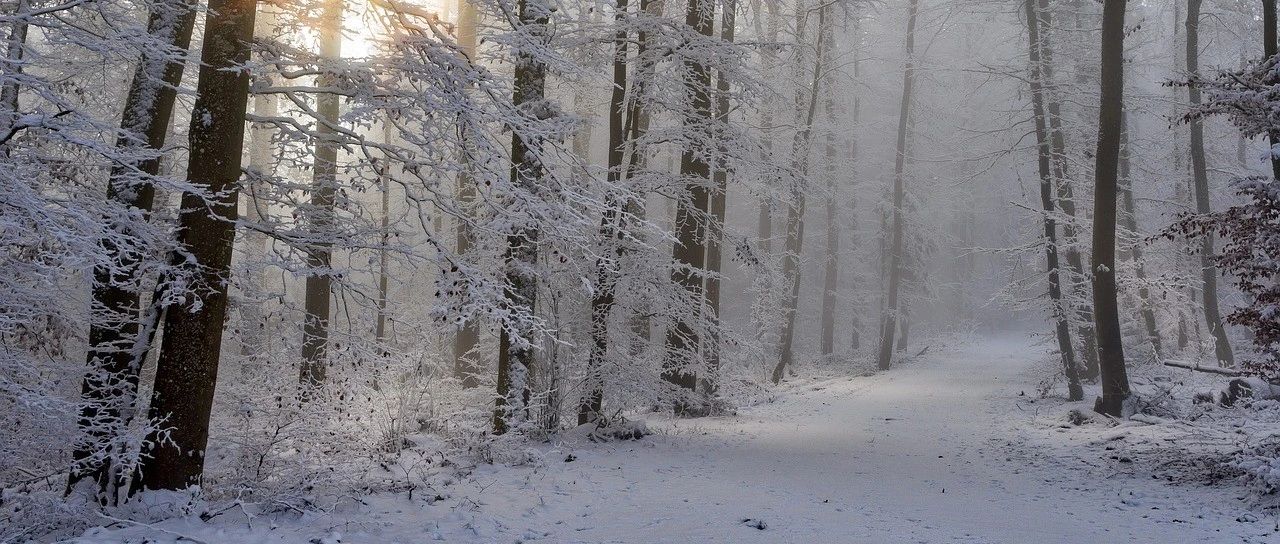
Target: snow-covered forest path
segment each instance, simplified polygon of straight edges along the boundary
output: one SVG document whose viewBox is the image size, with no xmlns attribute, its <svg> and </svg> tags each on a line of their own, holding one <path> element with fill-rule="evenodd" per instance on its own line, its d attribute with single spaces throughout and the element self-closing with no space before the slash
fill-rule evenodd
<svg viewBox="0 0 1280 544">
<path fill-rule="evenodd" d="M 736 416 L 651 422 L 658 434 L 639 441 L 550 445 L 536 451 L 544 460 L 523 466 L 481 465 L 464 480 L 441 488 L 371 496 L 331 514 L 247 521 L 232 511 L 207 524 L 194 517 L 162 523 L 163 533 L 136 527 L 80 542 L 143 542 L 129 538 L 147 536 L 150 542 L 180 542 L 176 534 L 206 542 L 409 544 L 435 540 L 458 544 L 534 542 L 566 543 L 1069 543 L 1280 542 L 1271 517 L 1248 515 L 1239 487 L 1168 483 L 1135 464 L 1111 460 L 1101 445 L 1083 444 L 1033 416 L 1038 411 L 1066 414 L 1062 400 L 1034 401 L 1036 365 L 1047 356 L 1027 338 L 1011 336 L 932 348 L 927 355 L 874 376 L 793 381 L 775 401 L 744 409 Z"/>
<path fill-rule="evenodd" d="M 482 506 L 465 515 L 473 542 L 504 542 L 520 536 L 559 542 L 868 542 L 1076 543 L 1081 542 L 1240 542 L 1269 531 L 1269 523 L 1236 523 L 1241 507 L 1230 490 L 1171 485 L 1142 474 L 1101 479 L 1080 460 L 1021 447 L 1016 427 L 1029 421 L 1018 409 L 1019 393 L 1034 394 L 1029 369 L 1044 354 L 1024 337 L 1006 337 L 948 349 L 933 348 L 936 354 L 874 376 L 812 382 L 772 403 L 746 409 L 734 418 L 677 421 L 669 434 L 637 443 L 594 445 L 552 454 L 576 460 L 552 462 L 518 482 L 508 480 L 509 468 L 480 478 L 470 497 Z M 452 542 L 468 535 L 451 531 L 443 537 Z"/>
</svg>

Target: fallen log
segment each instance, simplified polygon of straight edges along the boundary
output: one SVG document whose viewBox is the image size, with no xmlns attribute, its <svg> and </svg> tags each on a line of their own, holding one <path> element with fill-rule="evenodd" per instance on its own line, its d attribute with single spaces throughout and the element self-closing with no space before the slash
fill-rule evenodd
<svg viewBox="0 0 1280 544">
<path fill-rule="evenodd" d="M 1195 371 L 1218 374 L 1233 377 L 1243 375 L 1240 371 L 1234 369 L 1209 366 L 1202 366 L 1195 364 L 1186 363 L 1174 361 L 1165 361 L 1163 364 L 1167 366 L 1186 369 Z"/>
</svg>

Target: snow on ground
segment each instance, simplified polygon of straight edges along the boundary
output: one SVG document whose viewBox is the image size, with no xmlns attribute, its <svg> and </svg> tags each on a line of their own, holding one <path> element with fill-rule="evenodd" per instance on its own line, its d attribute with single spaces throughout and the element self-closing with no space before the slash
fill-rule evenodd
<svg viewBox="0 0 1280 544">
<path fill-rule="evenodd" d="M 635 442 L 561 444 L 538 449 L 541 460 L 522 467 L 484 465 L 476 468 L 466 480 L 434 491 L 369 497 L 328 514 L 248 516 L 233 508 L 205 522 L 196 517 L 92 531 L 78 542 L 145 542 L 416 543 L 435 540 L 453 543 L 685 543 L 879 543 L 1280 542 L 1274 516 L 1250 510 L 1243 487 L 1234 483 L 1169 482 L 1159 467 L 1140 456 L 1124 457 L 1111 445 L 1124 435 L 1163 427 L 1130 421 L 1117 427 L 1104 420 L 1075 427 L 1064 423 L 1067 410 L 1078 407 L 1060 400 L 1035 398 L 1034 364 L 1047 356 L 1026 337 L 1006 337 L 941 348 L 888 372 L 864 377 L 793 381 L 776 401 L 744 409 L 734 416 L 648 423 L 658 434 Z"/>
</svg>

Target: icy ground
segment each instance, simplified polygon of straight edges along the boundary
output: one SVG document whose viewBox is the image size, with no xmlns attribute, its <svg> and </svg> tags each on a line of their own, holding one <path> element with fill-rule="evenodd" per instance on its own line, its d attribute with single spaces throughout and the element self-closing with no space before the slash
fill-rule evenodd
<svg viewBox="0 0 1280 544">
<path fill-rule="evenodd" d="M 1250 510 L 1240 484 L 1169 483 L 1138 459 L 1120 458 L 1104 445 L 1125 428 L 1098 424 L 1067 428 L 1057 417 L 1071 407 L 1055 399 L 1036 400 L 1033 361 L 1045 361 L 1045 352 L 1023 337 L 1007 337 L 932 349 L 928 354 L 885 373 L 867 377 L 795 381 L 773 402 L 743 409 L 734 417 L 649 422 L 657 434 L 639 441 L 567 444 L 542 448 L 542 461 L 521 467 L 481 466 L 465 481 L 427 493 L 382 495 L 330 514 L 257 516 L 251 519 L 233 509 L 204 522 L 197 517 L 90 531 L 81 542 L 144 542 L 416 543 L 435 540 L 453 543 L 578 542 L 693 543 L 887 543 L 1280 542 L 1274 515 Z"/>
</svg>

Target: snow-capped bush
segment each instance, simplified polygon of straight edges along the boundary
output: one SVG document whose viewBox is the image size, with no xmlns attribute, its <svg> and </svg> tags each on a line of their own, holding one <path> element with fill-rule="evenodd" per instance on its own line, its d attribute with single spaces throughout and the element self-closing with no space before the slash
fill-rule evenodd
<svg viewBox="0 0 1280 544">
<path fill-rule="evenodd" d="M 1259 501 L 1272 506 L 1280 506 L 1280 450 L 1280 439 L 1273 435 L 1261 440 L 1236 454 L 1234 459 L 1228 462 L 1228 466 L 1239 470 L 1243 473 L 1242 478 L 1255 492 Z"/>
</svg>

